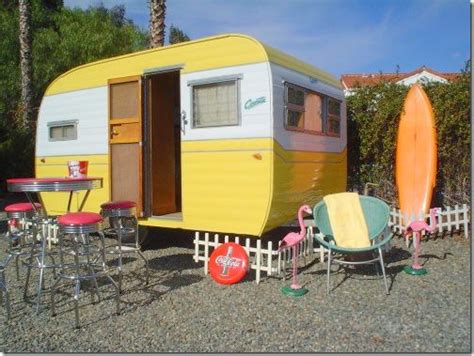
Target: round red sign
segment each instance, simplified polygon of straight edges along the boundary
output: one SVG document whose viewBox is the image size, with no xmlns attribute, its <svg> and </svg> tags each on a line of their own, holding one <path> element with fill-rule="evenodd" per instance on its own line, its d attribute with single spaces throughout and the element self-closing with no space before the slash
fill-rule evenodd
<svg viewBox="0 0 474 356">
<path fill-rule="evenodd" d="M 247 253 L 243 247 L 236 243 L 225 243 L 216 248 L 212 253 L 209 260 L 209 270 L 212 277 L 217 283 L 224 284 L 233 284 L 242 280 L 248 271 L 249 267 L 249 261 Z"/>
</svg>

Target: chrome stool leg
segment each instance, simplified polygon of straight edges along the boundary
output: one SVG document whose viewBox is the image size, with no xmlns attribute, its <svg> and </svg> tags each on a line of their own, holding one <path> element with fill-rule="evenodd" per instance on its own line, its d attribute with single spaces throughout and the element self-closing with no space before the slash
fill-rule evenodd
<svg viewBox="0 0 474 356">
<path fill-rule="evenodd" d="M 33 240 L 31 244 L 31 247 L 28 259 L 28 262 L 26 263 L 27 267 L 27 272 L 25 282 L 23 297 L 24 301 L 26 301 L 28 297 L 27 293 L 31 271 L 33 264 L 33 259 L 35 259 L 35 254 L 36 248 L 35 244 L 36 244 L 35 238 L 37 234 L 37 228 L 35 223 L 33 226 Z"/>
<path fill-rule="evenodd" d="M 118 274 L 119 278 L 118 287 L 121 294 L 122 291 L 122 281 L 123 275 L 122 270 L 123 266 L 122 253 L 122 241 L 123 223 L 121 218 L 119 218 L 118 239 L 118 261 L 119 259 Z"/>
<path fill-rule="evenodd" d="M 117 315 L 120 315 L 120 288 L 119 286 L 111 276 L 107 273 L 106 276 L 114 287 L 116 291 L 116 305 Z M 106 259 L 106 255 L 105 240 L 104 235 L 102 231 L 100 231 L 99 234 L 100 238 L 101 250 L 103 269 L 107 271 Z"/>
<path fill-rule="evenodd" d="M 106 232 L 111 234 L 117 239 L 117 243 L 107 247 L 107 254 L 118 254 L 118 282 L 119 290 L 122 291 L 123 271 L 123 254 L 135 253 L 145 262 L 146 284 L 149 284 L 149 266 L 147 258 L 141 251 L 138 234 L 138 221 L 136 217 L 136 203 L 129 201 L 122 201 L 118 202 L 109 202 L 101 205 L 101 214 L 104 218 L 108 218 L 110 227 Z M 130 241 L 124 242 L 124 238 L 126 234 L 130 236 L 132 233 L 134 238 L 133 245 Z"/>
<path fill-rule="evenodd" d="M 42 292 L 44 288 L 44 276 L 45 262 L 46 250 L 47 240 L 45 236 L 42 236 L 41 253 L 39 263 L 38 265 L 40 270 L 39 283 L 38 281 L 37 295 L 36 312 L 39 313 L 40 311 L 41 300 L 42 296 Z"/>
<path fill-rule="evenodd" d="M 11 310 L 10 303 L 9 294 L 6 282 L 4 270 L 5 265 L 0 265 L 0 290 L 2 297 L 4 305 L 5 305 L 6 315 L 7 320 L 9 320 L 11 316 Z"/>
<path fill-rule="evenodd" d="M 48 223 L 43 219 L 38 217 L 32 221 L 33 226 L 32 229 L 32 239 L 30 251 L 28 255 L 27 260 L 22 262 L 27 266 L 27 270 L 24 288 L 23 297 L 25 301 L 28 299 L 28 291 L 32 269 L 36 267 L 39 271 L 39 277 L 38 284 L 36 287 L 36 312 L 39 313 L 41 309 L 42 295 L 45 288 L 45 281 L 44 277 L 45 273 L 45 269 L 53 268 L 53 273 L 56 274 L 56 264 L 51 252 L 47 252 L 48 239 L 43 230 L 43 224 Z M 52 263 L 47 263 L 47 258 L 50 258 Z M 40 241 L 36 241 L 39 235 Z"/>
<path fill-rule="evenodd" d="M 79 307 L 81 296 L 82 281 L 90 281 L 93 287 L 91 291 L 92 304 L 96 302 L 93 294 L 97 294 L 99 303 L 102 299 L 100 293 L 97 278 L 104 275 L 111 283 L 115 291 L 117 313 L 120 313 L 120 295 L 118 286 L 114 280 L 110 277 L 106 263 L 105 247 L 103 234 L 101 228 L 102 217 L 98 214 L 92 213 L 69 213 L 58 218 L 60 229 L 59 239 L 60 243 L 59 253 L 61 262 L 59 266 L 59 271 L 55 282 L 52 289 L 51 310 L 53 316 L 56 315 L 55 300 L 55 294 L 60 280 L 67 280 L 72 281 L 74 285 L 73 294 L 75 327 L 80 329 L 80 317 Z M 97 238 L 90 235 L 98 233 L 98 244 L 92 242 Z M 66 263 L 66 256 L 72 256 L 72 262 Z"/>
</svg>

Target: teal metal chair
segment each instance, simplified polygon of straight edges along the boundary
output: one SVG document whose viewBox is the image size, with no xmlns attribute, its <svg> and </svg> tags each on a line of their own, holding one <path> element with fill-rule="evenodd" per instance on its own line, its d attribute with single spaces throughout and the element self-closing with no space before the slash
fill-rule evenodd
<svg viewBox="0 0 474 356">
<path fill-rule="evenodd" d="M 359 199 L 367 226 L 369 234 L 370 246 L 366 248 L 349 248 L 337 246 L 333 236 L 331 224 L 337 224 L 337 221 L 330 221 L 327 210 L 327 206 L 323 200 L 316 204 L 313 210 L 313 216 L 316 226 L 320 232 L 314 235 L 315 241 L 328 250 L 327 273 L 327 293 L 330 293 L 330 280 L 331 264 L 336 263 L 346 265 L 374 264 L 378 274 L 377 263 L 380 263 L 384 281 L 386 294 L 390 294 L 389 293 L 383 258 L 382 249 L 392 239 L 393 235 L 391 231 L 386 233 L 390 215 L 390 211 L 389 207 L 386 203 L 379 199 L 372 197 L 360 195 Z M 336 255 L 347 255 L 372 252 L 372 258 L 368 260 L 358 261 L 350 261 L 333 258 L 333 253 Z"/>
</svg>

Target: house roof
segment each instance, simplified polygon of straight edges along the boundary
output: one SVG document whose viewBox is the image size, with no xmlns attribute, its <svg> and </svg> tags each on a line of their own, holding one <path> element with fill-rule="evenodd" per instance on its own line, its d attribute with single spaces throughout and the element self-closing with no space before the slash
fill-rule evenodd
<svg viewBox="0 0 474 356">
<path fill-rule="evenodd" d="M 343 74 L 341 77 L 341 83 L 344 89 L 351 89 L 358 86 L 368 86 L 375 85 L 383 81 L 398 82 L 407 78 L 414 76 L 423 72 L 424 71 L 436 76 L 440 77 L 449 81 L 455 80 L 459 77 L 459 73 L 447 72 L 439 72 L 425 66 L 422 66 L 410 72 L 400 73 L 382 73 L 360 74 Z"/>
</svg>

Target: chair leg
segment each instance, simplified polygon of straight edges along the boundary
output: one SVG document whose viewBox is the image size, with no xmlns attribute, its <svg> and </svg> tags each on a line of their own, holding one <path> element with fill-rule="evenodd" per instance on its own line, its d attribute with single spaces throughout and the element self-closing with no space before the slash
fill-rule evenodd
<svg viewBox="0 0 474 356">
<path fill-rule="evenodd" d="M 390 294 L 389 291 L 386 276 L 384 264 L 382 252 L 380 246 L 378 249 L 379 254 L 380 264 L 382 270 L 384 281 L 386 293 L 387 295 Z"/>
<path fill-rule="evenodd" d="M 74 298 L 75 312 L 75 316 L 76 322 L 75 327 L 78 328 L 80 327 L 79 320 L 79 303 L 80 291 L 81 283 L 79 278 L 80 276 L 79 252 L 79 245 L 78 238 L 82 236 L 80 236 L 76 234 L 74 237 L 73 241 L 74 251 L 74 260 L 76 272 L 75 276 L 76 282 L 74 290 Z"/>
<path fill-rule="evenodd" d="M 120 294 L 122 291 L 122 271 L 123 267 L 122 254 L 122 240 L 123 224 L 121 216 L 118 220 L 119 225 L 118 232 L 117 237 L 118 235 L 118 264 L 119 262 L 118 270 L 118 274 L 119 280 L 118 285 Z"/>
<path fill-rule="evenodd" d="M 41 303 L 42 291 L 44 288 L 44 269 L 46 250 L 47 239 L 42 235 L 41 257 L 40 262 L 40 275 L 38 285 L 38 289 L 37 302 L 36 309 L 37 315 L 40 311 Z"/>
<path fill-rule="evenodd" d="M 375 261 L 377 262 L 372 263 L 374 264 L 375 271 L 378 277 L 379 275 L 380 277 L 380 272 L 379 267 L 380 269 L 379 262 Z M 376 257 L 375 253 L 372 253 L 372 257 L 374 258 Z"/>
<path fill-rule="evenodd" d="M 106 278 L 111 282 L 116 291 L 116 303 L 117 315 L 121 314 L 120 313 L 120 291 L 119 286 L 115 281 L 107 272 L 106 257 L 105 244 L 104 240 L 105 240 L 103 232 L 99 232 L 100 242 L 101 247 L 100 249 L 100 253 L 102 261 L 103 270 L 105 273 Z"/>
<path fill-rule="evenodd" d="M 116 290 L 116 307 L 117 315 L 120 315 L 120 292 L 118 284 L 115 281 L 112 277 L 107 274 L 106 275 L 106 276 L 109 280 Z"/>
<path fill-rule="evenodd" d="M 328 252 L 327 272 L 327 294 L 329 294 L 330 290 L 330 281 L 331 263 L 331 249 L 329 249 Z"/>
<path fill-rule="evenodd" d="M 79 317 L 79 307 L 80 287 L 80 280 L 78 279 L 77 278 L 74 290 L 74 296 L 75 316 L 75 326 L 76 328 L 80 328 Z"/>
<path fill-rule="evenodd" d="M 84 234 L 83 239 L 85 242 L 85 247 L 87 250 L 85 254 L 86 254 L 87 266 L 88 272 L 92 278 L 93 279 L 95 292 L 98 298 L 98 302 L 100 302 L 101 298 L 100 296 L 96 274 L 91 264 L 90 253 L 90 237 L 88 234 Z M 91 292 L 91 299 L 93 305 L 95 302 L 93 292 Z"/>
<path fill-rule="evenodd" d="M 32 266 L 36 248 L 36 242 L 34 238 L 36 236 L 36 232 L 37 230 L 35 224 L 33 227 L 33 240 L 31 246 L 30 255 L 28 259 L 28 264 L 24 290 L 23 297 L 24 301 L 26 301 L 28 296 L 27 295 Z"/>
</svg>

